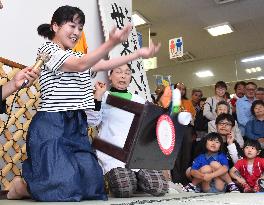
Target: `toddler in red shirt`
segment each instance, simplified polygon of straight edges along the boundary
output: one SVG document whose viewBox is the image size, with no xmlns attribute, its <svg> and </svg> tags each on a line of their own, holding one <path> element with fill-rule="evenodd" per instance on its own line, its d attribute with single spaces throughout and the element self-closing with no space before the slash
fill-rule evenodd
<svg viewBox="0 0 264 205">
<path fill-rule="evenodd" d="M 255 140 L 247 140 L 244 145 L 244 150 L 245 158 L 237 161 L 237 162 L 234 166 L 230 171 L 230 173 L 231 177 L 235 179 L 242 186 L 244 193 L 260 192 L 264 192 L 264 159 L 259 157 L 258 156 L 261 150 L 261 147 L 259 142 Z"/>
</svg>

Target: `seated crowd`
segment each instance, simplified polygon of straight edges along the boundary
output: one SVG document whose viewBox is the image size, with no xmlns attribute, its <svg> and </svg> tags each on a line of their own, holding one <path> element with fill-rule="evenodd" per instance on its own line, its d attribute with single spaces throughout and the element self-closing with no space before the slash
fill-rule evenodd
<svg viewBox="0 0 264 205">
<path fill-rule="evenodd" d="M 264 160 L 263 156 L 264 140 L 264 89 L 258 86 L 253 82 L 237 82 L 234 88 L 235 94 L 231 100 L 228 92 L 226 82 L 220 81 L 215 84 L 215 96 L 204 98 L 201 90 L 197 89 L 193 89 L 191 95 L 191 100 L 186 99 L 186 86 L 182 83 L 177 83 L 174 87 L 180 89 L 182 96 L 182 110 L 192 113 L 193 119 L 188 126 L 184 126 L 184 134 L 180 150 L 173 170 L 171 170 L 171 179 L 174 184 L 182 184 L 182 190 L 189 192 L 242 192 L 247 193 L 264 192 Z"/>
<path fill-rule="evenodd" d="M 131 197 L 136 193 L 146 193 L 155 196 L 162 196 L 171 191 L 175 190 L 179 192 L 242 192 L 247 193 L 264 192 L 264 160 L 263 156 L 264 140 L 264 91 L 253 82 L 238 82 L 235 86 L 235 95 L 232 99 L 228 98 L 226 82 L 220 81 L 215 84 L 215 96 L 204 98 L 201 89 L 192 89 L 191 100 L 186 97 L 187 91 L 186 86 L 182 83 L 175 84 L 172 89 L 178 89 L 181 102 L 176 114 L 172 112 L 172 120 L 177 119 L 178 112 L 189 112 L 192 118 L 188 125 L 181 125 L 183 136 L 177 136 L 177 143 L 181 143 L 177 150 L 175 164 L 173 170 L 149 170 L 145 169 L 135 170 L 126 168 L 126 164 L 97 150 L 96 152 L 99 163 L 103 170 L 105 186 L 108 194 L 117 198 Z M 95 110 L 86 110 L 86 120 L 90 126 L 98 126 L 99 137 L 118 146 L 123 148 L 133 118 L 132 114 L 107 104 L 106 99 L 108 95 L 114 96 L 140 103 L 146 102 L 139 95 L 131 94 L 127 89 L 131 81 L 132 74 L 128 63 L 109 72 L 109 78 L 112 87 L 107 92 L 105 83 L 99 82 L 95 84 L 94 100 L 95 104 Z M 18 199 L 30 197 L 25 182 L 20 179 L 16 179 L 6 197 L 10 199 Z M 157 97 L 153 102 L 164 107 L 169 107 L 171 95 L 166 96 L 170 91 L 165 88 L 157 87 Z"/>
</svg>

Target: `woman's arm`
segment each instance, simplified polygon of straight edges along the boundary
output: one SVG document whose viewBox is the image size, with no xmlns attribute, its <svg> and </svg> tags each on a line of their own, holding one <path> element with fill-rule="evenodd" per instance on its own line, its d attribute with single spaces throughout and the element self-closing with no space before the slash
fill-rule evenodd
<svg viewBox="0 0 264 205">
<path fill-rule="evenodd" d="M 93 51 L 88 53 L 84 55 L 80 58 L 73 56 L 68 57 L 66 61 L 64 62 L 62 66 L 62 70 L 65 72 L 82 72 L 93 66 L 108 54 L 111 49 L 120 43 L 125 41 L 128 37 L 131 29 L 131 24 L 129 24 L 120 30 L 116 28 L 115 28 L 111 31 L 109 35 L 109 39 L 98 48 Z"/>
<path fill-rule="evenodd" d="M 159 51 L 161 44 L 156 45 L 153 43 L 150 44 L 150 47 L 143 47 L 128 55 L 122 56 L 108 60 L 102 60 L 109 52 L 113 48 L 118 44 L 126 40 L 128 36 L 131 29 L 129 25 L 120 30 L 115 30 L 110 33 L 110 38 L 98 48 L 95 51 L 87 53 L 80 58 L 73 56 L 68 57 L 66 61 L 62 64 L 62 70 L 66 72 L 82 72 L 92 67 L 92 71 L 104 71 L 110 70 L 119 66 L 123 65 L 140 57 L 147 58 L 152 57 Z"/>
<path fill-rule="evenodd" d="M 103 71 L 110 70 L 114 68 L 118 67 L 136 59 L 140 58 L 138 57 L 148 58 L 152 57 L 159 51 L 161 44 L 155 45 L 155 44 L 151 42 L 150 47 L 144 47 L 137 50 L 135 52 L 128 55 L 118 57 L 108 60 L 101 60 L 96 64 L 93 66 L 92 71 Z"/>
</svg>

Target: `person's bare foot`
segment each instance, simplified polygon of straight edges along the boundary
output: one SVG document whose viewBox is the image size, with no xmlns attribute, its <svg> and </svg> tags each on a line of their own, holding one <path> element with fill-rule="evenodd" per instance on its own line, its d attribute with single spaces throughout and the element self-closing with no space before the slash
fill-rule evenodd
<svg viewBox="0 0 264 205">
<path fill-rule="evenodd" d="M 12 182 L 8 193 L 7 194 L 7 198 L 10 199 L 20 199 L 30 197 L 29 193 L 27 191 L 27 187 L 26 183 L 22 178 L 18 177 L 16 178 L 14 178 Z"/>
</svg>

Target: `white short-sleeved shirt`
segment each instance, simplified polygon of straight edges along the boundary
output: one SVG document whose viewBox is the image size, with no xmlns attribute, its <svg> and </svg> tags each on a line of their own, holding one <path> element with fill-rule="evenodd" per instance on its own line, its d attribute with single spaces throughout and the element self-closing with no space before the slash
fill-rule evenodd
<svg viewBox="0 0 264 205">
<path fill-rule="evenodd" d="M 91 82 L 91 68 L 84 72 L 65 72 L 61 70 L 61 67 L 68 57 L 73 56 L 80 57 L 84 54 L 78 52 L 74 52 L 71 50 L 63 50 L 56 44 L 52 42 L 46 42 L 38 49 L 38 53 L 44 53 L 49 54 L 50 60 L 42 66 L 41 74 L 39 79 L 40 85 L 40 97 L 41 99 L 38 110 L 43 111 L 54 112 L 71 110 L 88 109 L 94 109 L 94 100 L 92 87 Z"/>
</svg>

